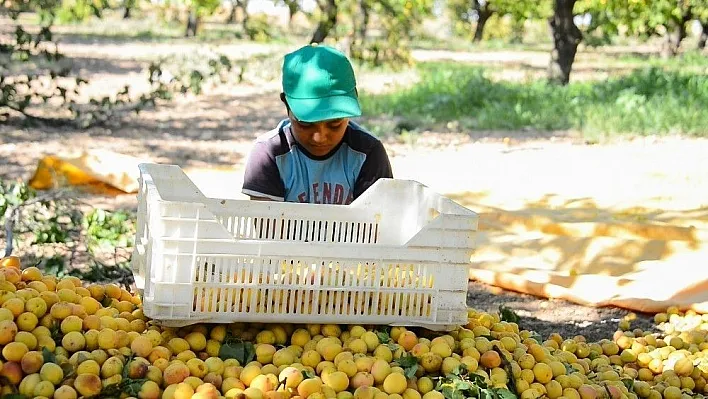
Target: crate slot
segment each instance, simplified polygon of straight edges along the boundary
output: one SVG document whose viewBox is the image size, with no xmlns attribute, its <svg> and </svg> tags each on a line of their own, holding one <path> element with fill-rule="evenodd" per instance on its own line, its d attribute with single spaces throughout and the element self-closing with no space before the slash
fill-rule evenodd
<svg viewBox="0 0 708 399">
<path fill-rule="evenodd" d="M 253 218 L 247 217 L 218 217 L 217 219 L 234 238 L 247 240 L 251 239 L 262 240 L 325 243 L 323 242 L 344 243 L 373 244 L 378 241 L 378 234 L 379 224 L 372 222 L 359 222 L 333 221 L 322 219 Z M 164 220 L 171 220 L 184 222 L 190 219 L 183 218 L 167 218 Z"/>
</svg>

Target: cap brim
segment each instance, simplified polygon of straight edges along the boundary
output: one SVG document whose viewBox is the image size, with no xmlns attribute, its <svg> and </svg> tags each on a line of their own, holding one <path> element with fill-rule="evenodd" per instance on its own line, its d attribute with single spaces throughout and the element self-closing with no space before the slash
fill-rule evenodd
<svg viewBox="0 0 708 399">
<path fill-rule="evenodd" d="M 334 119 L 357 117 L 361 116 L 361 112 L 360 105 L 356 96 L 353 94 L 336 95 L 323 98 L 311 99 L 300 99 L 292 98 L 286 95 L 287 102 L 294 116 L 300 121 L 311 123 L 316 122 Z"/>
</svg>

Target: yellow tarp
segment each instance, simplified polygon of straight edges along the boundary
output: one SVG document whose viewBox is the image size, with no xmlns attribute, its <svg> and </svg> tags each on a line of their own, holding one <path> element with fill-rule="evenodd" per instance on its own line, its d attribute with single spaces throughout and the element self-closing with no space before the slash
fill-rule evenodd
<svg viewBox="0 0 708 399">
<path fill-rule="evenodd" d="M 138 192 L 139 163 L 148 161 L 131 156 L 104 150 L 88 150 L 74 153 L 57 155 L 48 155 L 40 159 L 34 174 L 28 184 L 38 190 L 44 190 L 67 186 L 76 186 L 95 193 L 110 195 L 114 195 L 134 193 Z"/>
<path fill-rule="evenodd" d="M 653 313 L 664 311 L 669 305 L 708 313 L 708 208 L 689 211 L 669 211 L 641 209 L 630 209 L 623 212 L 612 213 L 591 208 L 571 209 L 552 209 L 544 208 L 510 211 L 480 206 L 480 231 L 469 278 L 505 289 L 543 297 L 563 299 L 589 306 L 616 306 L 636 311 Z"/>
<path fill-rule="evenodd" d="M 111 196 L 137 193 L 138 188 L 139 171 L 138 167 L 140 163 L 148 163 L 156 161 L 105 150 L 94 149 L 67 154 L 53 154 L 44 156 L 38 163 L 33 175 L 29 181 L 29 185 L 38 190 L 47 190 L 62 187 L 72 186 L 93 193 Z M 229 166 L 218 165 L 211 167 L 183 167 L 183 169 L 193 181 L 205 190 L 205 194 L 221 198 L 241 198 L 239 178 L 242 179 L 242 169 Z M 226 186 L 223 182 L 230 182 Z"/>
</svg>

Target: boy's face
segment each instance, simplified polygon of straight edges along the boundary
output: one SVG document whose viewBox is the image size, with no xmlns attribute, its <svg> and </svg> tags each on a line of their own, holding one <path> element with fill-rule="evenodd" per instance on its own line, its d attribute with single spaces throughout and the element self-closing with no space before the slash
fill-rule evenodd
<svg viewBox="0 0 708 399">
<path fill-rule="evenodd" d="M 348 118 L 336 119 L 312 123 L 298 121 L 289 109 L 288 114 L 290 119 L 293 133 L 298 142 L 311 154 L 317 156 L 322 156 L 326 155 L 334 149 L 342 140 L 347 128 L 348 122 Z"/>
</svg>

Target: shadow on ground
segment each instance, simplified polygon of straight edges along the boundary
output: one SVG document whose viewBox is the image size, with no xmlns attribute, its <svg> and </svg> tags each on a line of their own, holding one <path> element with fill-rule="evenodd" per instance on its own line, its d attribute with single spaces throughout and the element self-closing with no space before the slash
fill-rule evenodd
<svg viewBox="0 0 708 399">
<path fill-rule="evenodd" d="M 478 310 L 497 314 L 500 306 L 505 306 L 513 310 L 520 317 L 519 328 L 537 332 L 546 340 L 551 333 L 558 333 L 565 338 L 571 338 L 577 335 L 582 335 L 589 341 L 597 341 L 604 338 L 611 339 L 613 332 L 617 330 L 618 322 L 630 313 L 628 310 L 610 307 L 592 308 L 582 306 L 563 300 L 551 300 L 507 291 L 471 280 L 468 287 L 467 302 L 468 306 Z M 653 331 L 653 315 L 639 313 L 632 323 L 632 328 L 639 328 L 645 331 Z"/>
<path fill-rule="evenodd" d="M 71 61 L 75 68 L 74 72 L 80 76 L 85 76 L 87 73 L 92 74 L 105 74 L 120 75 L 132 73 L 142 73 L 144 70 L 144 64 L 139 62 L 128 60 L 109 59 L 94 57 L 71 56 Z"/>
<path fill-rule="evenodd" d="M 28 178 L 42 156 L 82 149 L 95 148 L 110 150 L 129 155 L 182 166 L 231 166 L 241 163 L 255 137 L 274 128 L 285 115 L 276 95 L 224 95 L 205 96 L 197 101 L 181 101 L 158 105 L 155 109 L 146 110 L 137 115 L 131 114 L 113 122 L 111 127 L 94 127 L 84 130 L 66 126 L 27 125 L 25 120 L 17 117 L 0 127 L 0 157 L 2 161 L 0 177 L 5 179 Z"/>
</svg>

